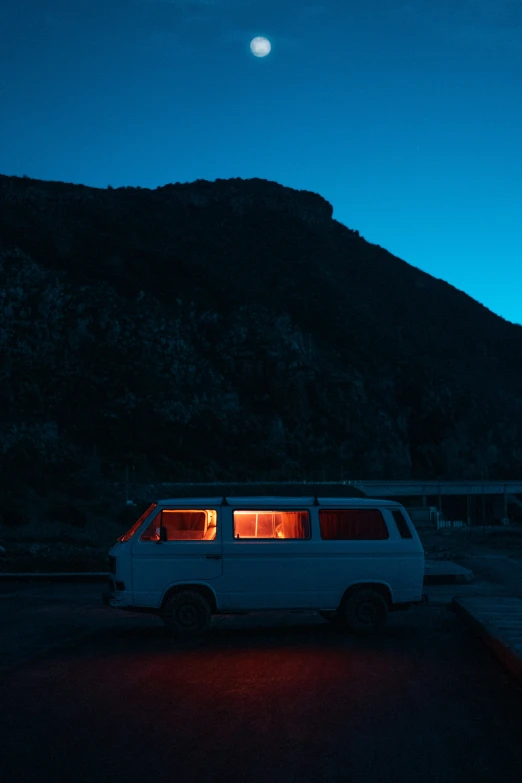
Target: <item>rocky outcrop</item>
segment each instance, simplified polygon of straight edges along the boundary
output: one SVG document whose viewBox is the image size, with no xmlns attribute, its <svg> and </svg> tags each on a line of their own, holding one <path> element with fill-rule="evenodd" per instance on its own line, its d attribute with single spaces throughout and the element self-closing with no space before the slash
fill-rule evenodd
<svg viewBox="0 0 522 783">
<path fill-rule="evenodd" d="M 89 486 L 118 481 L 129 470 L 137 482 L 215 480 L 326 480 L 388 478 L 516 478 L 522 467 L 522 328 L 504 321 L 460 291 L 374 246 L 332 218 L 332 206 L 316 194 L 294 190 L 261 180 L 224 180 L 167 185 L 153 191 L 136 188 L 102 189 L 0 176 L 0 492 L 7 519 L 12 520 L 15 495 L 34 508 L 52 494 L 60 509 L 89 494 Z"/>
<path fill-rule="evenodd" d="M 308 191 L 298 191 L 261 179 L 248 179 L 235 178 L 227 180 L 218 179 L 214 182 L 199 180 L 191 183 L 168 185 L 159 188 L 155 191 L 176 199 L 177 203 L 202 207 L 206 207 L 212 204 L 221 204 L 231 209 L 234 214 L 240 215 L 257 208 L 274 210 L 284 214 L 292 215 L 312 225 L 324 226 L 331 220 L 333 213 L 333 206 L 319 195 Z"/>
</svg>

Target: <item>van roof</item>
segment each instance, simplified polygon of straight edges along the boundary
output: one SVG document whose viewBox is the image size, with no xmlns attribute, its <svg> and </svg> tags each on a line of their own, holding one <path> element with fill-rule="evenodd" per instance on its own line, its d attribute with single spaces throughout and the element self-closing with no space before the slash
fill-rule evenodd
<svg viewBox="0 0 522 783">
<path fill-rule="evenodd" d="M 356 485 L 343 482 L 254 482 L 222 482 L 182 483 L 163 485 L 164 489 L 157 490 L 168 494 L 168 498 L 189 499 L 216 497 L 300 497 L 317 497 L 364 498 L 368 495 Z"/>
<path fill-rule="evenodd" d="M 280 507 L 311 506 L 316 505 L 333 507 L 337 506 L 348 507 L 383 506 L 398 507 L 402 505 L 395 501 L 373 498 L 341 497 L 321 497 L 315 498 L 311 496 L 305 497 L 301 496 L 295 497 L 267 496 L 244 496 L 240 497 L 180 498 L 161 499 L 157 501 L 158 505 L 189 508 L 191 505 L 201 508 L 202 506 L 213 507 L 226 505 L 233 506 L 268 506 Z"/>
</svg>

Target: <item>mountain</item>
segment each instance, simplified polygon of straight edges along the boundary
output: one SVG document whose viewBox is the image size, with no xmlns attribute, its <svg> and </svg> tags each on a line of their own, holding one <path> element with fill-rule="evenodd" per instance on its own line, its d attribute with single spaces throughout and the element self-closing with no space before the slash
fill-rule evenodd
<svg viewBox="0 0 522 783">
<path fill-rule="evenodd" d="M 333 219 L 331 205 L 318 195 L 259 179 L 171 184 L 152 190 L 128 187 L 104 190 L 59 182 L 0 176 L 0 488 L 5 508 L 20 500 L 36 508 L 43 498 L 91 498 L 97 488 L 122 480 L 127 469 L 136 482 L 174 481 L 317 480 L 396 478 L 518 478 L 522 467 L 522 328 L 498 317 L 464 293 L 403 261 Z"/>
</svg>

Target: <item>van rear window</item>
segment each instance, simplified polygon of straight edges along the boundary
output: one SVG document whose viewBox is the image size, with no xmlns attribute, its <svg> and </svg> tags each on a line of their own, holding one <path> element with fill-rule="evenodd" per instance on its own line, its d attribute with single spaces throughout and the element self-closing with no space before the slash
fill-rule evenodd
<svg viewBox="0 0 522 783">
<path fill-rule="evenodd" d="M 310 539 L 310 528 L 309 515 L 307 511 L 234 510 L 233 514 L 234 526 L 234 539 L 275 539 L 279 540 L 298 539 Z"/>
<path fill-rule="evenodd" d="M 389 538 L 389 532 L 381 512 L 377 509 L 321 509 L 319 513 L 321 538 L 325 540 L 383 540 Z"/>
<path fill-rule="evenodd" d="M 391 511 L 400 534 L 401 538 L 412 538 L 412 534 L 410 529 L 404 516 L 401 510 L 396 509 Z"/>
</svg>

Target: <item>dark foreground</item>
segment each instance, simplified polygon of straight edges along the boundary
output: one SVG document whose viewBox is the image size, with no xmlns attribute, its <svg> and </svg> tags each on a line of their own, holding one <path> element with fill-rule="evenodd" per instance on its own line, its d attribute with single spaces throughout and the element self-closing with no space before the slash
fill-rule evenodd
<svg viewBox="0 0 522 783">
<path fill-rule="evenodd" d="M 339 635 L 314 614 L 218 618 L 211 633 L 201 641 L 181 644 L 166 638 L 156 618 L 127 615 L 99 606 L 97 585 L 0 585 L 1 658 L 0 735 L 2 780 L 11 781 L 235 781 L 347 781 L 351 783 L 489 782 L 518 783 L 522 780 L 522 697 L 484 647 L 447 607 L 426 605 L 394 616 L 381 638 L 365 639 Z"/>
</svg>

